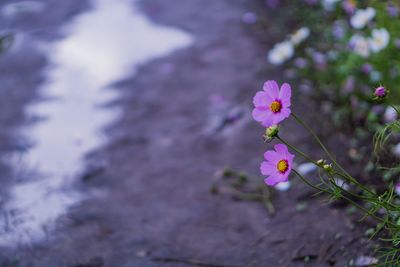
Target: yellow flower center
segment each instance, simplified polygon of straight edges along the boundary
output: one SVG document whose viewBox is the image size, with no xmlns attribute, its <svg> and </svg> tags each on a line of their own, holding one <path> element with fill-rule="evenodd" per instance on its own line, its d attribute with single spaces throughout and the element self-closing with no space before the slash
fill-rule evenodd
<svg viewBox="0 0 400 267">
<path fill-rule="evenodd" d="M 275 101 L 272 102 L 270 106 L 270 110 L 274 113 L 278 113 L 281 110 L 282 106 L 280 101 L 275 100 Z"/>
<path fill-rule="evenodd" d="M 289 166 L 288 167 L 288 163 L 287 160 L 280 160 L 277 164 L 277 168 L 279 172 L 284 173 L 287 171 Z"/>
</svg>

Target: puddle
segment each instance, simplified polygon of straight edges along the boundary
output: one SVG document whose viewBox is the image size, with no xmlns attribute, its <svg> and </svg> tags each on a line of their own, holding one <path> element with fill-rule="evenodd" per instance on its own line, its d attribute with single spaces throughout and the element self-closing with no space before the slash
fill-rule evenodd
<svg viewBox="0 0 400 267">
<path fill-rule="evenodd" d="M 114 82 L 135 74 L 137 67 L 147 61 L 170 53 L 174 50 L 188 46 L 193 41 L 189 35 L 181 31 L 151 23 L 138 9 L 136 1 L 118 0 L 99 0 L 93 2 L 94 9 L 80 15 L 63 29 L 67 37 L 50 45 L 46 50 L 51 63 L 47 71 L 47 82 L 39 91 L 45 100 L 39 102 L 27 108 L 27 115 L 43 119 L 29 128 L 23 129 L 23 134 L 34 143 L 31 148 L 16 157 L 15 169 L 33 170 L 39 174 L 17 183 L 11 190 L 11 199 L 4 205 L 0 228 L 0 245 L 10 245 L 30 243 L 48 238 L 56 219 L 74 205 L 83 199 L 82 195 L 72 189 L 76 176 L 82 169 L 83 155 L 106 142 L 101 130 L 118 116 L 119 110 L 102 108 L 98 105 L 106 103 L 117 97 L 117 91 L 107 88 Z"/>
</svg>

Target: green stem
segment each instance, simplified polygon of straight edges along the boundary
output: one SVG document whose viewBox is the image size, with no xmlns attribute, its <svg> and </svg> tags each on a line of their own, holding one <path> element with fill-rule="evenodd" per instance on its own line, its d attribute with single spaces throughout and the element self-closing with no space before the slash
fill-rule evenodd
<svg viewBox="0 0 400 267">
<path fill-rule="evenodd" d="M 393 209 L 397 209 L 397 207 L 391 203 L 388 202 L 384 203 L 379 201 L 375 201 L 374 198 L 377 199 L 380 197 L 365 186 L 360 183 L 350 175 L 346 175 L 342 173 L 336 171 L 333 173 L 344 179 L 348 182 L 350 182 L 354 184 L 363 190 L 364 190 L 373 196 L 373 199 L 349 192 L 340 187 L 342 191 L 343 191 L 356 198 L 364 201 L 368 201 L 379 205 L 383 207 L 388 211 L 390 210 L 388 206 Z M 320 165 L 303 152 L 283 139 L 281 137 L 277 136 L 278 139 L 303 157 L 317 166 L 317 167 L 322 169 Z M 299 173 L 295 170 L 292 171 L 302 179 L 306 184 L 319 191 L 330 194 L 328 190 L 318 187 L 314 185 L 306 179 Z M 368 215 L 372 217 L 377 217 L 371 213 L 367 210 L 364 209 L 356 203 L 347 197 L 343 196 L 346 200 L 364 212 L 367 212 Z"/>
<path fill-rule="evenodd" d="M 343 198 L 357 208 L 366 214 L 381 222 L 390 224 L 393 227 L 397 227 L 397 225 L 396 225 L 391 222 L 385 220 L 377 216 L 373 213 L 372 213 L 368 210 L 357 203 L 351 199 L 344 195 L 341 195 L 342 199 Z M 333 185 L 344 193 L 349 193 L 341 187 L 335 184 L 333 184 Z"/>
<path fill-rule="evenodd" d="M 334 173 L 340 176 L 346 180 L 356 185 L 370 194 L 377 196 L 376 195 L 376 194 L 369 189 L 367 187 L 360 183 L 353 177 L 339 164 L 320 139 L 310 127 L 294 113 L 292 111 L 292 115 L 298 123 L 304 127 L 314 138 L 329 158 L 334 164 L 336 166 L 344 173 L 336 172 Z"/>
<path fill-rule="evenodd" d="M 346 181 L 351 183 L 373 196 L 372 198 L 365 197 L 360 195 L 345 191 L 354 197 L 364 201 L 368 201 L 383 207 L 388 211 L 392 209 L 396 210 L 399 208 L 389 202 L 385 202 L 377 201 L 375 200 L 379 200 L 379 196 L 374 192 L 364 185 L 359 182 L 342 168 L 335 160 L 324 145 L 322 143 L 316 134 L 312 130 L 310 127 L 303 122 L 294 114 L 292 115 L 297 118 L 298 122 L 308 129 L 309 131 L 318 142 L 323 149 L 335 165 L 341 169 L 344 173 L 336 171 L 335 170 L 333 174 L 338 176 L 342 178 Z M 318 163 L 309 156 L 302 151 L 283 139 L 278 135 L 276 138 L 285 144 L 304 158 L 315 165 L 319 168 L 325 171 Z M 326 192 L 324 193 L 330 193 L 321 189 L 323 188 L 316 187 L 310 183 L 305 179 L 300 174 L 296 172 L 303 181 L 315 189 Z"/>
<path fill-rule="evenodd" d="M 396 225 L 390 222 L 386 221 L 372 213 L 351 199 L 346 196 L 342 194 L 341 197 L 360 210 L 371 217 L 381 222 L 390 224 L 392 227 L 396 227 Z M 321 188 L 313 184 L 309 181 L 302 175 L 294 169 L 292 171 L 304 182 L 311 187 L 318 191 L 330 194 L 328 190 Z M 339 188 L 342 192 L 347 193 L 349 193 L 341 187 L 336 185 L 337 184 L 332 184 L 336 187 Z"/>
<path fill-rule="evenodd" d="M 303 126 L 314 138 L 326 154 L 329 158 L 342 172 L 351 177 L 341 166 L 336 160 L 333 156 L 325 146 L 320 139 L 311 128 L 294 113 L 292 112 L 291 114 L 299 124 Z"/>
<path fill-rule="evenodd" d="M 309 186 L 313 188 L 318 191 L 326 193 L 330 194 L 328 193 L 331 193 L 327 190 L 323 188 L 317 187 L 319 186 L 314 185 L 309 181 L 302 175 L 297 171 L 294 169 L 291 170 L 305 183 Z"/>
<path fill-rule="evenodd" d="M 319 167 L 320 167 L 318 163 L 310 157 L 300 150 L 283 139 L 278 135 L 277 138 L 279 140 L 285 144 L 293 150 L 297 152 L 300 155 L 307 160 L 311 162 L 315 165 Z"/>
</svg>

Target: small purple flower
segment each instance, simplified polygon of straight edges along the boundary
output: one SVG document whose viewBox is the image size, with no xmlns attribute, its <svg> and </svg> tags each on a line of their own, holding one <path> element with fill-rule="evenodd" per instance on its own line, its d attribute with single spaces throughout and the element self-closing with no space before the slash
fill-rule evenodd
<svg viewBox="0 0 400 267">
<path fill-rule="evenodd" d="M 312 56 L 313 60 L 315 63 L 316 64 L 316 68 L 320 70 L 325 70 L 327 66 L 326 57 L 323 53 L 317 52 L 314 51 L 311 56 Z"/>
<path fill-rule="evenodd" d="M 332 32 L 333 37 L 338 40 L 342 40 L 345 37 L 346 31 L 343 21 L 335 21 L 333 25 Z"/>
<path fill-rule="evenodd" d="M 242 21 L 246 24 L 253 24 L 257 22 L 257 15 L 255 13 L 251 12 L 247 12 L 242 15 Z"/>
<path fill-rule="evenodd" d="M 253 103 L 255 107 L 252 113 L 253 118 L 264 126 L 267 127 L 278 124 L 286 118 L 290 116 L 291 112 L 290 105 L 291 107 L 291 88 L 289 84 L 285 83 L 282 85 L 280 89 L 276 81 L 270 80 L 265 82 L 263 87 L 263 91 L 257 92 L 253 99 Z"/>
<path fill-rule="evenodd" d="M 346 13 L 350 14 L 351 15 L 355 12 L 356 8 L 355 1 L 353 0 L 345 0 L 343 3 L 343 7 Z"/>
<path fill-rule="evenodd" d="M 351 76 L 347 78 L 344 83 L 343 89 L 343 93 L 347 94 L 352 92 L 354 90 L 355 84 L 355 80 L 353 76 Z"/>
<path fill-rule="evenodd" d="M 389 16 L 393 17 L 397 17 L 399 15 L 399 11 L 397 7 L 392 3 L 389 3 L 387 6 L 387 12 Z"/>
<path fill-rule="evenodd" d="M 306 68 L 308 65 L 308 63 L 306 59 L 302 58 L 298 57 L 300 58 L 296 58 L 294 61 L 294 64 L 297 68 L 302 69 Z"/>
<path fill-rule="evenodd" d="M 363 73 L 368 74 L 373 70 L 373 66 L 371 64 L 367 63 L 366 63 L 362 65 L 361 70 Z"/>
<path fill-rule="evenodd" d="M 274 9 L 276 8 L 281 4 L 281 0 L 266 0 L 266 3 L 267 7 L 272 8 L 270 9 Z"/>
<path fill-rule="evenodd" d="M 292 169 L 292 165 L 294 157 L 294 155 L 289 152 L 287 146 L 283 144 L 278 144 L 274 146 L 275 151 L 271 150 L 265 152 L 264 155 L 265 161 L 262 162 L 260 168 L 262 174 L 267 176 L 264 181 L 268 186 L 273 186 L 279 183 L 288 181 L 288 177 Z"/>
<path fill-rule="evenodd" d="M 385 97 L 387 93 L 385 88 L 383 86 L 379 86 L 379 87 L 375 89 L 374 95 L 378 98 L 383 98 Z"/>
<path fill-rule="evenodd" d="M 397 182 L 395 186 L 395 192 L 399 197 L 400 195 L 400 182 Z"/>
<path fill-rule="evenodd" d="M 371 110 L 371 112 L 375 114 L 375 115 L 379 115 L 383 113 L 385 111 L 383 106 L 381 105 L 375 105 L 377 106 L 373 106 Z"/>
<path fill-rule="evenodd" d="M 309 5 L 313 5 L 317 4 L 318 0 L 304 0 L 305 3 Z"/>
</svg>

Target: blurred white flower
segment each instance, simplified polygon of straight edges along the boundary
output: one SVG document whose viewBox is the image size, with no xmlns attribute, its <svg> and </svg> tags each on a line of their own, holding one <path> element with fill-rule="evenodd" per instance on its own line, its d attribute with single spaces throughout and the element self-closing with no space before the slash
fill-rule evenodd
<svg viewBox="0 0 400 267">
<path fill-rule="evenodd" d="M 376 29 L 372 30 L 372 36 L 373 37 L 369 38 L 369 44 L 371 51 L 376 52 L 378 52 L 385 48 L 386 48 L 389 43 L 390 37 L 389 32 L 384 28 L 380 28 L 382 29 Z"/>
<path fill-rule="evenodd" d="M 375 17 L 376 12 L 374 8 L 369 7 L 365 9 L 361 9 L 357 10 L 355 14 L 351 17 L 350 22 L 350 23 L 354 28 L 359 29 L 363 28 L 365 25 Z"/>
<path fill-rule="evenodd" d="M 400 143 L 397 144 L 392 147 L 392 153 L 398 157 L 400 157 Z"/>
<path fill-rule="evenodd" d="M 285 61 L 289 59 L 293 56 L 294 52 L 294 48 L 292 43 L 289 41 L 283 41 L 285 42 L 277 43 L 269 53 L 268 56 L 268 60 L 271 64 L 278 65 L 282 64 Z"/>
<path fill-rule="evenodd" d="M 388 123 L 389 122 L 391 122 L 397 119 L 397 114 L 396 110 L 392 107 L 391 108 L 390 106 L 386 108 L 384 115 L 384 121 Z"/>
<path fill-rule="evenodd" d="M 371 71 L 369 76 L 371 81 L 373 82 L 377 82 L 381 80 L 382 76 L 382 74 L 378 71 L 375 70 Z"/>
<path fill-rule="evenodd" d="M 356 34 L 352 36 L 349 43 L 352 50 L 363 57 L 368 57 L 370 53 L 369 48 L 369 44 L 367 39 L 362 36 L 358 34 Z"/>
<path fill-rule="evenodd" d="M 324 8 L 324 9 L 329 11 L 333 10 L 337 2 L 342 1 L 340 0 L 323 0 L 322 3 L 322 4 Z"/>
<path fill-rule="evenodd" d="M 310 29 L 306 27 L 303 27 L 299 29 L 290 36 L 290 40 L 294 45 L 298 45 L 299 44 L 309 37 L 310 33 Z"/>
<path fill-rule="evenodd" d="M 307 175 L 312 172 L 316 170 L 317 168 L 317 166 L 313 163 L 303 163 L 299 165 L 298 165 L 296 169 L 302 175 Z"/>
</svg>

